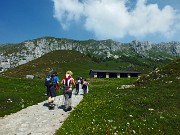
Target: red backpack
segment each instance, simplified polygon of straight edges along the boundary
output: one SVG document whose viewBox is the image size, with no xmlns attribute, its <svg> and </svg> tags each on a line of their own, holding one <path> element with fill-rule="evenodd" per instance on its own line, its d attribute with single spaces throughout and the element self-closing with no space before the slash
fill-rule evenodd
<svg viewBox="0 0 180 135">
<path fill-rule="evenodd" d="M 70 88 L 70 84 L 73 82 L 71 82 L 72 78 L 71 76 L 66 74 L 63 79 L 64 89 L 69 89 Z"/>
</svg>

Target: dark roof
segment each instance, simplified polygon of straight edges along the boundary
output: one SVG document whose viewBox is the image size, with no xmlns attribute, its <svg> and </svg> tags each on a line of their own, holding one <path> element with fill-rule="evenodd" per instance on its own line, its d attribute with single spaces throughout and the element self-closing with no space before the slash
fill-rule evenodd
<svg viewBox="0 0 180 135">
<path fill-rule="evenodd" d="M 135 73 L 140 74 L 142 72 L 135 71 L 131 71 L 117 70 L 97 70 L 91 69 L 90 72 L 100 72 L 113 73 Z"/>
</svg>

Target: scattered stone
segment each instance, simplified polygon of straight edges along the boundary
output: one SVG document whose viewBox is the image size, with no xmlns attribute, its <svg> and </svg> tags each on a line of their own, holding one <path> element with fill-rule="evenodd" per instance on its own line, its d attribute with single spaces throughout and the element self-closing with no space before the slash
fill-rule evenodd
<svg viewBox="0 0 180 135">
<path fill-rule="evenodd" d="M 119 89 L 123 89 L 130 88 L 134 88 L 136 86 L 134 85 L 121 85 L 121 87 L 116 88 Z"/>
<path fill-rule="evenodd" d="M 26 75 L 26 78 L 29 79 L 34 79 L 34 75 Z"/>
</svg>

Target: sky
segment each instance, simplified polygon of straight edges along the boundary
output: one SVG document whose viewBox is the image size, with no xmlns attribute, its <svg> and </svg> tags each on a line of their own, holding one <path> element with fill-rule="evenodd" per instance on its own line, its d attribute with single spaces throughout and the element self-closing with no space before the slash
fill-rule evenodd
<svg viewBox="0 0 180 135">
<path fill-rule="evenodd" d="M 0 44 L 13 43 L 18 43 L 38 38 L 47 36 L 59 38 L 67 38 L 77 40 L 86 40 L 90 39 L 101 40 L 112 39 L 112 40 L 125 43 L 126 42 L 130 42 L 134 40 L 145 41 L 149 41 L 154 43 L 176 41 L 180 42 L 180 0 L 1 0 L 0 5 Z"/>
</svg>

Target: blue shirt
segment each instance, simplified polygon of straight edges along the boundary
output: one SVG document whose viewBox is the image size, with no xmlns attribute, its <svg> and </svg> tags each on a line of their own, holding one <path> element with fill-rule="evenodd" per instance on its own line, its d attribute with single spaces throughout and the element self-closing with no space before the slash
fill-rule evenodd
<svg viewBox="0 0 180 135">
<path fill-rule="evenodd" d="M 58 76 L 54 76 L 54 83 L 57 84 L 55 83 L 59 82 L 59 80 Z"/>
</svg>

